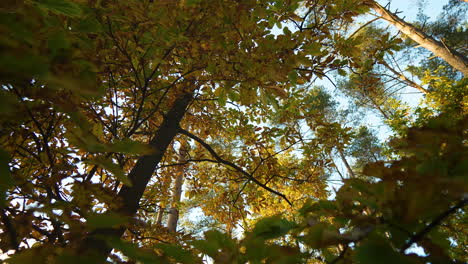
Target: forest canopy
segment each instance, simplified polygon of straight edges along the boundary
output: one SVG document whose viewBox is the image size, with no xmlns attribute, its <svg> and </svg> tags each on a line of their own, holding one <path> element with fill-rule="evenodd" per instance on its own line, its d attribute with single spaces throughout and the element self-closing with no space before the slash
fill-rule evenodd
<svg viewBox="0 0 468 264">
<path fill-rule="evenodd" d="M 391 4 L 370 0 L 9 0 L 0 2 L 0 258 L 7 263 L 313 263 L 321 264 L 428 263 L 466 263 L 468 241 L 466 207 L 468 200 L 468 89 L 467 2 L 458 0 L 449 0 L 435 20 L 423 13 L 425 1 L 420 1 L 420 10 L 414 21 L 405 20 Z"/>
</svg>

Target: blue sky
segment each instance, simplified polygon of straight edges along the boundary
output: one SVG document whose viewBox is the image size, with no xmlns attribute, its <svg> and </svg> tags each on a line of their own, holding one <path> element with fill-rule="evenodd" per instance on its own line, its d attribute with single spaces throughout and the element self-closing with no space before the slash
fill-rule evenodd
<svg viewBox="0 0 468 264">
<path fill-rule="evenodd" d="M 442 10 L 443 6 L 447 4 L 449 0 L 389 0 L 391 1 L 385 0 L 377 0 L 380 4 L 384 5 L 390 2 L 390 8 L 393 12 L 397 9 L 403 12 L 398 15 L 401 17 L 405 17 L 405 20 L 410 21 L 415 19 L 418 11 L 418 2 L 422 2 L 425 3 L 424 13 L 432 19 L 435 19 Z"/>
</svg>

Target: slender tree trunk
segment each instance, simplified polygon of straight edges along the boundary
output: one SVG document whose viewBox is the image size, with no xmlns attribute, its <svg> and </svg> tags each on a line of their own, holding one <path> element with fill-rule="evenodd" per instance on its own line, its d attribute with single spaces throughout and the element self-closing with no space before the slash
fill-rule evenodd
<svg viewBox="0 0 468 264">
<path fill-rule="evenodd" d="M 375 1 L 371 1 L 371 8 L 377 12 L 384 19 L 396 27 L 404 34 L 425 48 L 432 52 L 437 56 L 444 60 L 456 69 L 463 73 L 464 77 L 468 75 L 468 59 L 461 54 L 447 47 L 444 43 L 440 42 L 429 36 L 409 23 L 406 22 L 379 4 Z"/>
<path fill-rule="evenodd" d="M 158 206 L 158 212 L 156 222 L 157 225 L 161 226 L 162 224 L 162 220 L 165 208 L 161 206 Z"/>
<path fill-rule="evenodd" d="M 356 177 L 351 167 L 347 161 L 345 156 L 342 150 L 343 149 L 338 149 L 338 151 L 340 155 L 342 161 L 347 169 L 348 172 L 351 178 L 355 178 Z"/>
<path fill-rule="evenodd" d="M 193 89 L 179 96 L 165 117 L 163 122 L 155 134 L 155 136 L 149 143 L 155 150 L 153 154 L 140 157 L 131 171 L 128 176 L 133 186 L 123 186 L 117 195 L 116 200 L 120 202 L 120 206 L 109 212 L 119 214 L 125 217 L 133 217 L 138 209 L 140 199 L 146 187 L 156 168 L 173 139 L 177 134 L 179 130 L 179 125 L 193 96 Z M 116 227 L 114 228 L 99 228 L 90 233 L 84 238 L 77 251 L 78 256 L 84 256 L 91 257 L 97 261 L 96 263 L 104 263 L 112 249 L 106 242 L 105 238 L 111 237 L 118 238 L 122 236 L 126 229 L 125 227 Z"/>
<path fill-rule="evenodd" d="M 185 170 L 186 165 L 182 165 L 177 168 L 176 177 L 174 184 L 173 192 L 172 197 L 172 204 L 169 210 L 169 214 L 167 228 L 172 232 L 176 232 L 177 228 L 177 225 L 179 217 L 179 212 L 178 205 L 181 199 L 183 181 Z M 180 147 L 179 152 L 179 158 L 178 163 L 185 163 L 187 159 L 187 151 L 188 145 L 185 140 L 183 140 Z"/>
<path fill-rule="evenodd" d="M 332 162 L 332 163 L 336 170 L 342 181 L 346 180 L 345 179 L 343 175 L 338 168 L 338 167 L 335 162 L 334 163 L 333 156 L 332 158 L 330 154 L 330 158 Z"/>
<path fill-rule="evenodd" d="M 166 199 L 162 201 L 160 201 L 158 208 L 159 210 L 157 215 L 156 222 L 159 226 L 163 226 L 162 219 L 163 221 L 164 214 L 166 214 L 167 213 L 166 208 L 167 205 L 170 200 Z M 167 174 L 162 175 L 163 179 L 162 178 L 163 183 L 161 187 L 164 190 L 170 190 L 172 182 L 172 177 L 171 175 L 166 173 Z"/>
</svg>

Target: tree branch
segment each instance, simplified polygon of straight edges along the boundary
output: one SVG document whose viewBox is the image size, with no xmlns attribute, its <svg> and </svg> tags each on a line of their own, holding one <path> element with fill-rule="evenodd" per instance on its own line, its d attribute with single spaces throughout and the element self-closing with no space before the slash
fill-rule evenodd
<svg viewBox="0 0 468 264">
<path fill-rule="evenodd" d="M 461 54 L 453 50 L 449 49 L 445 46 L 441 42 L 426 34 L 422 31 L 409 23 L 400 18 L 375 1 L 370 1 L 370 7 L 376 11 L 382 18 L 395 26 L 399 30 L 414 41 L 444 60 L 448 63 L 453 67 L 463 73 L 464 77 L 468 75 L 468 59 Z"/>
<path fill-rule="evenodd" d="M 238 166 L 231 162 L 223 159 L 216 153 L 210 145 L 205 142 L 200 138 L 189 132 L 181 128 L 180 127 L 179 132 L 180 133 L 193 139 L 202 145 L 215 159 L 218 162 L 228 166 L 234 169 L 239 172 L 247 178 L 255 183 L 264 189 L 284 199 L 288 204 L 292 205 L 292 204 L 287 198 L 285 195 L 279 192 L 272 189 L 264 184 L 260 182 L 251 174 L 247 172 Z"/>
<path fill-rule="evenodd" d="M 419 241 L 428 233 L 435 227 L 441 224 L 442 221 L 454 213 L 459 209 L 463 208 L 464 206 L 468 204 L 468 198 L 464 198 L 455 205 L 435 218 L 431 223 L 421 230 L 412 236 L 410 240 L 401 248 L 400 253 L 404 253 L 413 243 L 417 243 Z"/>
</svg>

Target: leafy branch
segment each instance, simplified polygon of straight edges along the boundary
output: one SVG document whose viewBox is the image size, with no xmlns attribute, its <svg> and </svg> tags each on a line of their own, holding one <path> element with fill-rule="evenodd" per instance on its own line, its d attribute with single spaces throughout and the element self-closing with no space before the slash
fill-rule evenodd
<svg viewBox="0 0 468 264">
<path fill-rule="evenodd" d="M 180 133 L 196 141 L 202 145 L 215 159 L 217 162 L 228 166 L 234 169 L 264 189 L 282 198 L 290 205 L 292 205 L 292 204 L 285 195 L 279 192 L 272 189 L 259 181 L 251 174 L 241 168 L 235 164 L 227 160 L 223 159 L 215 152 L 211 146 L 195 135 L 181 128 L 180 127 L 179 132 Z"/>
</svg>

